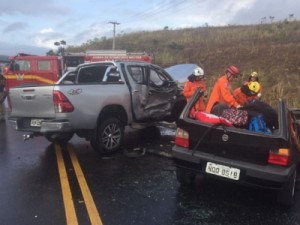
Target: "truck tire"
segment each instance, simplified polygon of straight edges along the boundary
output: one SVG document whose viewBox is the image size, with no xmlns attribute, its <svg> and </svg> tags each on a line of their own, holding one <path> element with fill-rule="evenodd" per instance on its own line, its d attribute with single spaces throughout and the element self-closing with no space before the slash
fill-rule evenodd
<svg viewBox="0 0 300 225">
<path fill-rule="evenodd" d="M 176 167 L 176 174 L 178 182 L 182 185 L 186 185 L 184 186 L 190 185 L 194 182 L 196 175 L 196 174 L 189 171 L 185 169 L 180 167 Z"/>
<path fill-rule="evenodd" d="M 58 133 L 60 134 L 54 133 L 49 133 L 45 134 L 45 137 L 49 142 L 62 144 L 65 143 L 66 143 L 70 140 L 71 140 L 74 134 L 73 132 L 69 132 L 67 133 Z"/>
<path fill-rule="evenodd" d="M 295 191 L 296 182 L 297 178 L 297 170 L 294 171 L 294 172 L 287 182 L 284 186 L 284 188 L 278 193 L 277 198 L 277 202 L 283 205 L 284 206 L 290 207 L 292 204 Z"/>
<path fill-rule="evenodd" d="M 123 142 L 124 134 L 124 126 L 120 121 L 119 119 L 115 118 L 108 118 L 100 123 L 96 132 L 96 134 L 95 138 L 90 141 L 91 145 L 95 151 L 99 152 L 102 155 L 109 155 L 114 153 L 119 149 Z"/>
</svg>

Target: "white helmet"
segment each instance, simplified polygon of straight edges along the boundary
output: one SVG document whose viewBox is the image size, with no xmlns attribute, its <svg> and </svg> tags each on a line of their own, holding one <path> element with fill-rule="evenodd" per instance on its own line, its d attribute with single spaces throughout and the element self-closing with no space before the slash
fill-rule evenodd
<svg viewBox="0 0 300 225">
<path fill-rule="evenodd" d="M 196 69 L 195 67 L 193 74 L 196 76 L 204 76 L 204 72 L 202 68 L 198 67 Z"/>
</svg>

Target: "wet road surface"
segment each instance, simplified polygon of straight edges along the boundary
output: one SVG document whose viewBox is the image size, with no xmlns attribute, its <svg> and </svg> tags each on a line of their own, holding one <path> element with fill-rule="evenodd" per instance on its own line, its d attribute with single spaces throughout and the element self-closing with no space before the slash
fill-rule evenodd
<svg viewBox="0 0 300 225">
<path fill-rule="evenodd" d="M 126 135 L 126 143 L 119 153 L 109 157 L 101 157 L 91 149 L 89 143 L 82 139 L 74 137 L 68 145 L 55 145 L 40 137 L 23 142 L 21 132 L 14 131 L 6 123 L 0 123 L 0 199 L 0 224 L 29 225 L 35 224 L 44 225 L 52 224 L 59 225 L 68 224 L 141 225 L 152 225 L 156 224 L 173 225 L 197 224 L 201 225 L 212 224 L 233 224 L 295 225 L 300 224 L 300 191 L 298 186 L 295 202 L 291 209 L 285 209 L 276 204 L 276 200 L 271 192 L 233 185 L 198 176 L 195 183 L 192 187 L 181 187 L 176 180 L 175 168 L 169 154 L 173 143 L 174 129 L 165 127 L 151 128 L 147 131 L 138 131 L 127 130 Z M 73 206 L 67 204 L 61 186 L 67 182 L 69 186 Z M 60 176 L 60 171 L 58 165 L 62 165 L 58 158 L 60 152 L 67 177 Z M 79 167 L 83 174 L 78 174 L 77 167 L 73 165 L 74 161 L 71 157 L 73 153 L 78 160 Z M 72 214 L 72 206 L 74 209 L 76 219 L 68 218 Z M 93 197 L 91 202 L 89 198 L 89 193 Z M 92 210 L 96 206 L 96 213 Z"/>
</svg>

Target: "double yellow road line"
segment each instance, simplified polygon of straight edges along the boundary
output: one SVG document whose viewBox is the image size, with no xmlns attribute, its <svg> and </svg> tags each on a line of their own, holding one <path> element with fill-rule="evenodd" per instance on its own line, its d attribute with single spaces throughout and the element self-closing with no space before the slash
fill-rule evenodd
<svg viewBox="0 0 300 225">
<path fill-rule="evenodd" d="M 67 225 L 78 225 L 78 222 L 74 204 L 71 191 L 69 182 L 63 157 L 62 152 L 61 146 L 55 143 L 55 149 L 57 160 L 61 184 L 62 193 L 64 204 L 66 217 Z M 73 148 L 69 143 L 67 149 L 70 156 L 73 167 L 79 184 L 84 201 L 86 206 L 90 221 L 92 225 L 103 225 L 94 201 L 90 191 L 83 173 Z"/>
</svg>

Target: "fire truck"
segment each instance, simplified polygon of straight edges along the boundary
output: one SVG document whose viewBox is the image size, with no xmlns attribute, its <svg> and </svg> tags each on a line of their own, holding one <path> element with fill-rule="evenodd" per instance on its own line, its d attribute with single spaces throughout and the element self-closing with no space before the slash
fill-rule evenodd
<svg viewBox="0 0 300 225">
<path fill-rule="evenodd" d="M 145 52 L 128 52 L 125 50 L 100 50 L 102 51 L 94 50 L 89 50 L 91 51 L 86 51 L 85 57 L 84 58 L 85 62 L 89 62 L 106 61 L 120 60 L 133 61 L 143 61 L 151 63 L 153 62 L 153 57 L 147 53 Z"/>
<path fill-rule="evenodd" d="M 10 61 L 8 65 L 4 67 L 3 72 L 4 77 L 5 75 L 6 81 L 6 90 L 10 90 L 8 89 L 15 86 L 25 85 L 44 84 L 53 84 L 58 80 L 62 73 L 62 65 L 59 57 L 55 56 L 40 56 L 32 55 L 21 53 L 17 54 L 19 55 L 13 57 L 9 57 Z"/>
<path fill-rule="evenodd" d="M 151 55 L 143 52 L 128 52 L 125 50 L 97 50 L 93 51 L 87 51 L 83 53 L 67 53 L 63 56 L 40 56 L 21 53 L 13 57 L 9 57 L 10 61 L 8 65 L 4 67 L 3 73 L 6 79 L 6 90 L 9 90 L 11 87 L 25 85 L 30 86 L 40 84 L 54 84 L 61 77 L 63 73 L 69 70 L 75 69 L 79 64 L 91 62 L 120 60 L 135 61 L 145 61 L 151 63 L 153 59 Z"/>
</svg>

